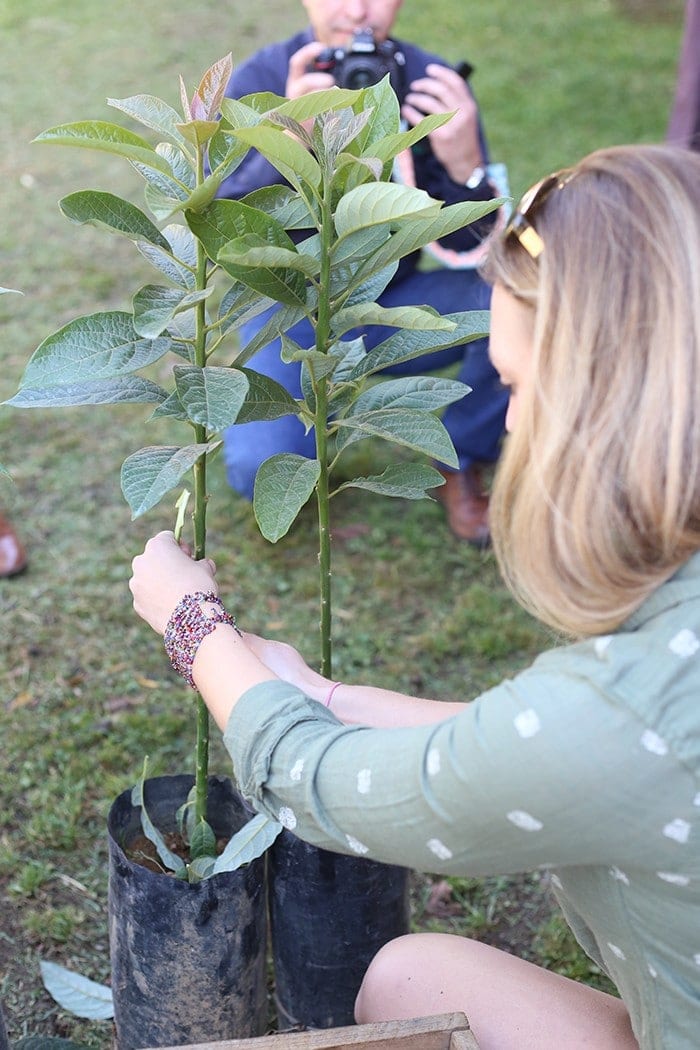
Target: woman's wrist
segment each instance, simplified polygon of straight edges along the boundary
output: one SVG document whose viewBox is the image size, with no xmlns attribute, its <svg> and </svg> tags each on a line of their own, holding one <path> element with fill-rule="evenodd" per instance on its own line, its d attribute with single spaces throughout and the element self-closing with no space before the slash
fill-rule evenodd
<svg viewBox="0 0 700 1050">
<path fill-rule="evenodd" d="M 205 638 L 220 624 L 226 624 L 239 634 L 234 618 L 228 613 L 217 594 L 212 591 L 197 591 L 182 597 L 171 614 L 164 632 L 164 645 L 173 667 L 188 683 L 192 688 L 196 688 L 193 676 L 193 665 L 201 645 Z"/>
</svg>

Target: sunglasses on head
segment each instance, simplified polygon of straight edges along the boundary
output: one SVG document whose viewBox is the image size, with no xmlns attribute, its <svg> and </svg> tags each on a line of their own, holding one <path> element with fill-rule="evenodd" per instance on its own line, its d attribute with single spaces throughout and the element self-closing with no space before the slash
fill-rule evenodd
<svg viewBox="0 0 700 1050">
<path fill-rule="evenodd" d="M 544 242 L 532 224 L 531 219 L 535 211 L 554 190 L 560 189 L 570 181 L 575 173 L 570 169 L 563 169 L 545 177 L 532 186 L 523 196 L 514 211 L 504 231 L 503 237 L 515 236 L 522 246 L 533 259 L 537 259 L 542 253 L 544 249 Z"/>
</svg>

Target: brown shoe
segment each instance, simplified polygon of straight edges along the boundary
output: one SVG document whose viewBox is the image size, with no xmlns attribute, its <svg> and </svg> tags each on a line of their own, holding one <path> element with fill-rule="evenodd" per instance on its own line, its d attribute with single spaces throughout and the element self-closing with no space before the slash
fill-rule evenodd
<svg viewBox="0 0 700 1050">
<path fill-rule="evenodd" d="M 10 522 L 0 512 L 0 577 L 8 577 L 19 574 L 26 568 L 27 560 L 25 552 Z"/>
<path fill-rule="evenodd" d="M 443 504 L 450 530 L 458 538 L 480 549 L 490 546 L 490 535 L 488 519 L 488 497 L 483 490 L 478 469 L 473 466 L 463 471 L 453 472 L 438 467 L 439 472 L 445 479 L 445 484 L 431 491 L 435 498 Z"/>
</svg>

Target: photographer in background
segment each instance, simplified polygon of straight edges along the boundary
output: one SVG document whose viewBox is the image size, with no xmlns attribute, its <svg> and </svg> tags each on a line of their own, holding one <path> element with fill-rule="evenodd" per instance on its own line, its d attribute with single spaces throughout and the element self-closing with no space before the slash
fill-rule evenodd
<svg viewBox="0 0 700 1050">
<path fill-rule="evenodd" d="M 232 99 L 265 90 L 291 99 L 335 85 L 360 88 L 379 81 L 388 71 L 400 102 L 402 118 L 412 127 L 427 114 L 455 111 L 453 118 L 430 135 L 427 141 L 399 159 L 400 178 L 448 204 L 470 200 L 485 201 L 499 195 L 486 174 L 488 155 L 477 104 L 463 75 L 440 59 L 415 46 L 388 37 L 403 0 L 302 0 L 311 26 L 287 40 L 264 47 L 236 69 L 226 91 Z M 485 339 L 412 360 L 388 370 L 393 374 L 422 374 L 460 361 L 459 377 L 473 392 L 448 408 L 442 418 L 456 449 L 460 468 L 457 472 L 437 463 L 446 483 L 433 492 L 445 507 L 449 527 L 457 537 L 481 548 L 489 544 L 488 498 L 482 488 L 479 467 L 498 458 L 503 431 L 507 397 L 488 358 Z M 500 213 L 495 213 L 431 246 L 440 268 L 418 269 L 419 253 L 404 260 L 378 301 L 382 306 L 429 305 L 442 314 L 490 308 L 490 290 L 475 269 L 485 253 L 485 242 L 499 221 Z M 274 454 L 288 452 L 314 457 L 314 438 L 296 417 L 288 416 L 277 420 L 236 425 L 225 433 L 224 451 L 229 484 L 251 500 L 258 465 Z M 282 181 L 278 171 L 254 150 L 222 185 L 219 196 L 239 199 L 256 189 Z M 299 363 L 285 364 L 280 357 L 281 342 L 277 339 L 255 355 L 250 366 L 282 384 L 295 397 L 301 396 Z M 352 335 L 363 336 L 368 351 L 388 336 L 385 326 L 370 326 Z M 312 326 L 304 320 L 290 330 L 289 336 L 303 346 L 313 345 Z M 270 318 L 268 311 L 241 328 L 241 343 L 245 346 Z"/>
</svg>

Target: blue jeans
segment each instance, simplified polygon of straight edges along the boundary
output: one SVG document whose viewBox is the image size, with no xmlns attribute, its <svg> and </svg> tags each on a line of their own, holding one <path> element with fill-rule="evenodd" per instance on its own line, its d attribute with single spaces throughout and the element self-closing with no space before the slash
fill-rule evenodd
<svg viewBox="0 0 700 1050">
<path fill-rule="evenodd" d="M 471 393 L 447 407 L 442 420 L 455 446 L 461 470 L 476 462 L 494 462 L 498 457 L 508 398 L 488 357 L 487 340 L 483 339 L 407 361 L 385 370 L 394 375 L 420 375 L 460 362 L 458 379 L 473 389 Z M 224 459 L 229 484 L 244 497 L 252 500 L 255 476 L 262 461 L 280 452 L 292 452 L 311 458 L 315 455 L 314 432 L 305 433 L 303 425 L 296 416 L 289 415 L 276 420 L 255 422 L 231 426 L 224 433 Z M 429 305 L 442 314 L 468 310 L 487 310 L 490 302 L 490 289 L 474 270 L 440 270 L 415 271 L 387 288 L 377 301 L 383 306 Z M 284 364 L 280 357 L 280 340 L 275 340 L 257 353 L 249 363 L 251 368 L 276 380 L 295 398 L 301 398 L 300 363 Z M 366 348 L 370 350 L 391 335 L 392 329 L 377 325 L 343 336 L 347 339 L 363 334 Z M 311 325 L 305 319 L 289 330 L 289 336 L 304 348 L 314 345 Z M 269 310 L 241 328 L 241 344 L 245 347 L 271 315 Z"/>
</svg>

